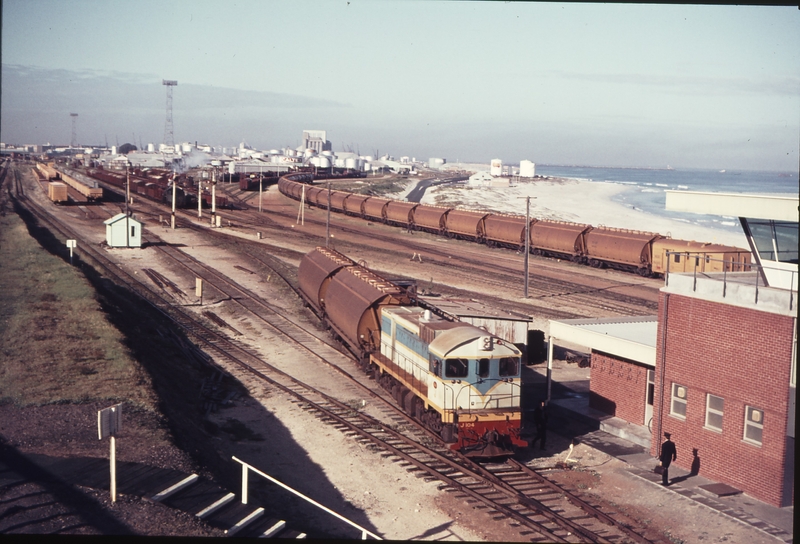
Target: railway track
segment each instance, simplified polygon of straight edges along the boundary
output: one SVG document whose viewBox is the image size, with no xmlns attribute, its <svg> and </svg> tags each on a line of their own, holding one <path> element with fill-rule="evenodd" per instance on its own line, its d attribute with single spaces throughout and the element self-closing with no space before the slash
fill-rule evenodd
<svg viewBox="0 0 800 544">
<path fill-rule="evenodd" d="M 549 506 L 543 498 L 531 492 L 529 480 L 519 484 L 518 478 L 510 478 L 507 470 L 493 472 L 452 452 L 443 444 L 430 440 L 417 429 L 401 431 L 364 413 L 352 405 L 332 397 L 265 362 L 249 348 L 204 324 L 195 313 L 183 306 L 174 304 L 173 298 L 162 292 L 156 292 L 111 261 L 99 250 L 86 243 L 84 253 L 117 282 L 125 285 L 166 315 L 192 339 L 216 359 L 238 366 L 289 396 L 295 403 L 346 434 L 369 445 L 382 455 L 402 464 L 422 477 L 436 480 L 471 501 L 476 501 L 493 509 L 527 531 L 525 535 L 534 541 L 573 542 L 647 541 L 605 512 L 601 517 L 597 510 L 574 494 L 556 486 L 548 486 L 561 498 L 552 498 L 553 504 Z M 37 219 L 67 237 L 80 237 L 78 232 L 54 219 L 25 196 L 18 173 L 15 181 L 17 201 L 22 201 Z M 321 343 L 316 339 L 302 338 L 301 342 L 315 354 Z M 518 472 L 533 480 L 536 472 L 517 467 Z M 398 409 L 394 419 L 409 422 Z M 231 285 L 223 286 L 218 283 L 215 288 L 232 289 Z M 566 503 L 571 505 L 569 512 L 565 507 Z"/>
</svg>

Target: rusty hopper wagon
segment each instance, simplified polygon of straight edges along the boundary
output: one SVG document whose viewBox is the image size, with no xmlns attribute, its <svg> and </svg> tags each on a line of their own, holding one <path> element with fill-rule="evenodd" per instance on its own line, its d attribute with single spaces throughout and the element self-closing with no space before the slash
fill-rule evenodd
<svg viewBox="0 0 800 544">
<path fill-rule="evenodd" d="M 662 236 L 656 233 L 605 227 L 597 227 L 591 229 L 584 234 L 586 252 L 589 256 L 588 265 L 595 267 L 606 265 L 610 267 L 635 272 L 643 276 L 649 276 L 652 270 L 651 263 L 652 243 Z"/>
</svg>

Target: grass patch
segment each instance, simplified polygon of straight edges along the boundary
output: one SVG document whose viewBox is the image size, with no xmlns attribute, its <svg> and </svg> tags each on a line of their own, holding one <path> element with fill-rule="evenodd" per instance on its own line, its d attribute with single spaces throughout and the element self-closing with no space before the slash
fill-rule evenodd
<svg viewBox="0 0 800 544">
<path fill-rule="evenodd" d="M 80 271 L 44 249 L 30 234 L 26 225 L 16 213 L 4 213 L 0 218 L 0 300 L 0 399 L 20 406 L 101 400 L 118 401 L 125 400 L 141 408 L 152 411 L 156 408 L 157 400 L 150 378 L 135 361 L 124 343 L 124 337 L 107 319 L 92 287 Z"/>
</svg>

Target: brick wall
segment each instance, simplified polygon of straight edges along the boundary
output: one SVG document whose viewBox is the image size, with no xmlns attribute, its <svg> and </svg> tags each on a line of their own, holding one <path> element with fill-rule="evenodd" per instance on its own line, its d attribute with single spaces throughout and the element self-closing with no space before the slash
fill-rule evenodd
<svg viewBox="0 0 800 544">
<path fill-rule="evenodd" d="M 657 454 L 664 431 L 671 432 L 678 451 L 677 465 L 687 470 L 691 468 L 693 447 L 698 450 L 701 475 L 733 486 L 767 503 L 782 506 L 784 469 L 786 462 L 786 439 L 793 326 L 793 318 L 671 294 L 665 307 L 666 294 L 661 292 L 659 302 L 655 412 L 651 453 Z M 764 411 L 762 446 L 743 441 L 746 404 Z M 719 432 L 705 427 L 706 397 L 708 393 L 724 398 L 723 430 Z M 685 420 L 670 414 L 671 386 L 673 382 L 687 387 L 687 403 Z M 660 430 L 656 422 L 659 409 L 663 411 Z M 666 320 L 666 342 L 662 351 L 665 316 Z"/>
<path fill-rule="evenodd" d="M 630 361 L 599 352 L 593 350 L 591 362 L 590 407 L 618 417 L 637 425 L 645 424 L 644 420 L 646 387 L 647 383 L 647 367 Z"/>
</svg>

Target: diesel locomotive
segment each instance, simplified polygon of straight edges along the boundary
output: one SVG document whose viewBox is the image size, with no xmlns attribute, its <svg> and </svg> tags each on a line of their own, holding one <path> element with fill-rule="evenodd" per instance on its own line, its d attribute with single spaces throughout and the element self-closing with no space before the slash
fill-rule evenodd
<svg viewBox="0 0 800 544">
<path fill-rule="evenodd" d="M 334 250 L 319 247 L 302 258 L 298 272 L 300 291 L 304 300 L 343 342 L 356 358 L 361 368 L 372 375 L 393 397 L 404 410 L 438 434 L 453 449 L 474 457 L 494 457 L 513 454 L 515 448 L 528 446 L 521 436 L 521 351 L 513 344 L 471 324 L 446 319 L 417 304 L 413 291 L 385 279 Z"/>
</svg>

